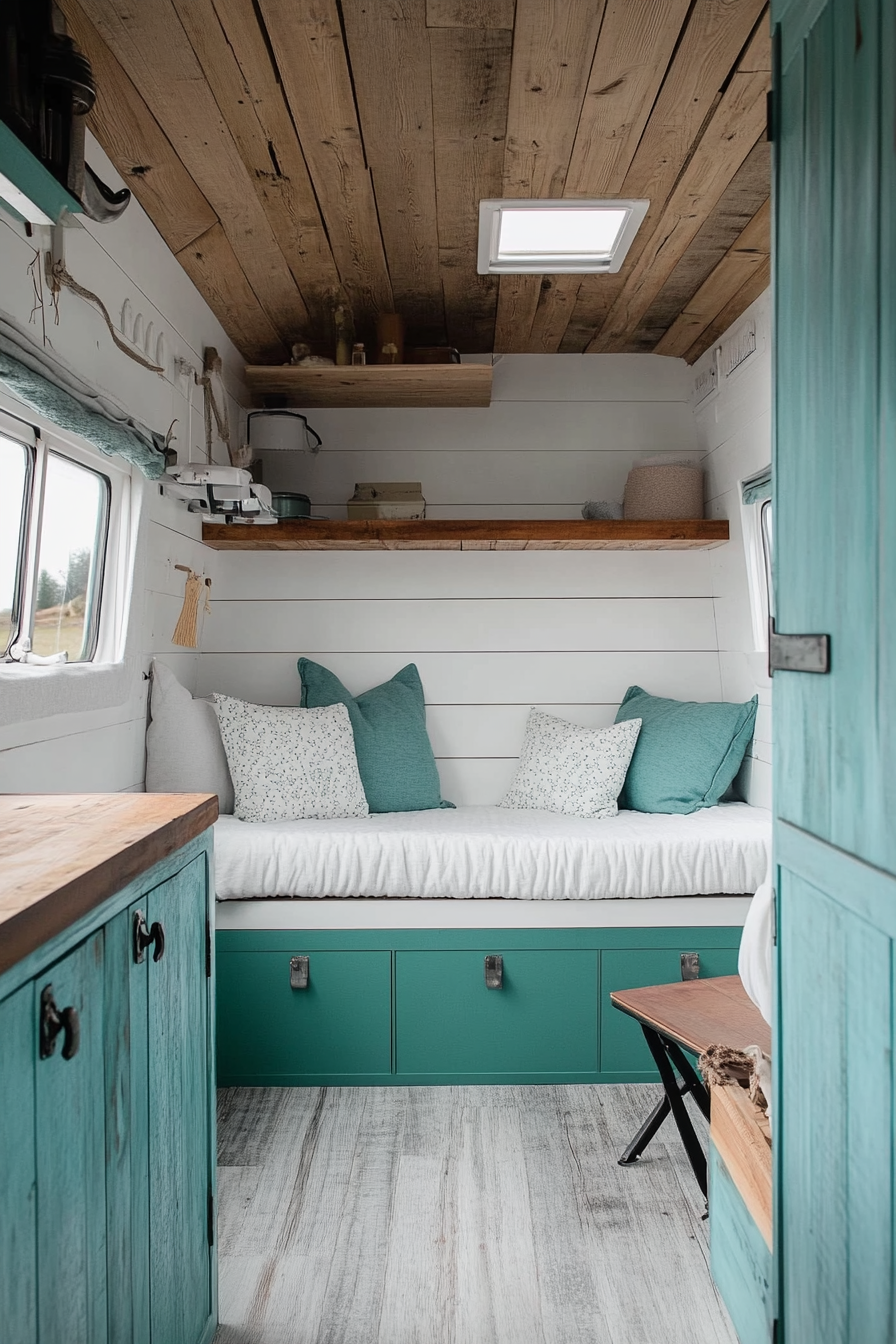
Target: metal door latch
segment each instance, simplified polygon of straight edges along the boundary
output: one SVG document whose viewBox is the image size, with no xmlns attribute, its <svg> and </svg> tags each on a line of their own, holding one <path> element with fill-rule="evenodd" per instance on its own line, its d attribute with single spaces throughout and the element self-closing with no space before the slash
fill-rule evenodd
<svg viewBox="0 0 896 1344">
<path fill-rule="evenodd" d="M 307 990 L 309 983 L 309 956 L 295 956 L 290 959 L 290 985 L 293 990 Z"/>
<path fill-rule="evenodd" d="M 686 952 L 681 954 L 680 958 L 681 976 L 682 981 L 696 980 L 700 978 L 700 957 L 698 952 Z"/>
<path fill-rule="evenodd" d="M 503 985 L 503 957 L 499 955 L 485 955 L 485 981 L 487 989 L 500 989 Z"/>
<path fill-rule="evenodd" d="M 776 631 L 774 617 L 769 622 L 769 674 L 779 671 L 788 671 L 821 674 L 827 674 L 830 670 L 830 636 L 826 634 L 781 634 Z"/>
</svg>

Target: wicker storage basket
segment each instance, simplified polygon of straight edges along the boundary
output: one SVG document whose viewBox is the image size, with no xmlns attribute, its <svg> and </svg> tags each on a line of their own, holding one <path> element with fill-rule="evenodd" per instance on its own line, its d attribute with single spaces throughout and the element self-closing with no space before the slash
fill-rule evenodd
<svg viewBox="0 0 896 1344">
<path fill-rule="evenodd" d="M 628 475 L 624 495 L 624 519 L 645 520 L 699 519 L 703 517 L 703 472 L 699 467 L 678 463 L 634 467 Z"/>
</svg>

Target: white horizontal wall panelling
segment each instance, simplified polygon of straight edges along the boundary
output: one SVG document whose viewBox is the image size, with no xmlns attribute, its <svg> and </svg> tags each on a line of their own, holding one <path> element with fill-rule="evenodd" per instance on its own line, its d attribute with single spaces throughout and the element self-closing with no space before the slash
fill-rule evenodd
<svg viewBox="0 0 896 1344">
<path fill-rule="evenodd" d="M 720 376 L 718 391 L 696 408 L 695 418 L 705 469 L 706 516 L 729 519 L 731 542 L 708 553 L 718 642 L 722 694 L 725 699 L 743 701 L 758 693 L 760 703 L 754 739 L 738 785 L 750 802 L 763 806 L 771 806 L 771 757 L 772 743 L 771 686 L 765 653 L 755 648 L 745 556 L 741 506 L 741 482 L 771 462 L 772 418 L 770 293 L 763 294 L 723 338 L 723 342 L 747 321 L 756 320 L 758 351 L 728 377 Z M 696 378 L 714 357 L 709 350 L 691 372 Z"/>
</svg>

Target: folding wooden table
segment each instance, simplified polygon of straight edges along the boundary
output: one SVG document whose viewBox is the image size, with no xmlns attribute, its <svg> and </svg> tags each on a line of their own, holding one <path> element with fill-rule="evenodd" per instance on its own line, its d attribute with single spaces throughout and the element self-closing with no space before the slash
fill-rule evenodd
<svg viewBox="0 0 896 1344">
<path fill-rule="evenodd" d="M 707 1159 L 683 1100 L 690 1093 L 708 1122 L 709 1118 L 709 1092 L 687 1055 L 700 1056 L 711 1044 L 722 1044 L 741 1050 L 756 1044 L 766 1053 L 771 1053 L 771 1030 L 745 991 L 738 975 L 689 980 L 664 985 L 611 992 L 612 1006 L 638 1020 L 661 1077 L 665 1094 L 619 1159 L 620 1165 L 634 1165 L 671 1112 L 702 1193 L 707 1194 Z"/>
</svg>

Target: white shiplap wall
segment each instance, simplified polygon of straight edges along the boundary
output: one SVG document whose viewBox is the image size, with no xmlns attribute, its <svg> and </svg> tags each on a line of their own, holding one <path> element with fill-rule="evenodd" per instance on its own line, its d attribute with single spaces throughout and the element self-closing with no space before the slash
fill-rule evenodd
<svg viewBox="0 0 896 1344">
<path fill-rule="evenodd" d="M 757 351 L 727 378 L 720 377 L 718 391 L 695 408 L 695 420 L 706 473 L 706 516 L 729 518 L 731 543 L 709 554 L 718 643 L 722 692 L 724 699 L 744 701 L 756 693 L 760 696 L 755 736 L 738 785 L 750 802 L 758 806 L 771 807 L 771 761 L 772 739 L 771 682 L 767 672 L 767 653 L 756 649 L 745 560 L 741 502 L 741 482 L 771 462 L 772 415 L 771 301 L 767 290 L 722 338 L 722 344 L 751 320 L 756 323 Z M 711 350 L 694 366 L 693 375 L 697 377 L 714 356 Z"/>
<path fill-rule="evenodd" d="M 133 311 L 165 333 L 169 351 L 168 373 L 164 379 L 142 368 L 115 349 L 98 311 L 68 291 L 60 296 L 58 326 L 44 286 L 44 312 L 32 314 L 34 299 L 28 268 L 37 247 L 49 246 L 49 230 L 36 230 L 34 240 L 27 239 L 23 225 L 0 209 L 0 306 L 40 339 L 45 325 L 47 341 L 84 376 L 112 394 L 146 424 L 164 433 L 174 418 L 180 460 L 199 459 L 205 450 L 201 390 L 177 381 L 172 362 L 178 354 L 200 369 L 204 345 L 215 345 L 224 361 L 230 416 L 235 427 L 247 396 L 241 380 L 243 361 L 136 201 L 132 201 L 122 219 L 106 225 L 73 225 L 65 230 L 65 260 L 77 281 L 99 294 L 115 318 L 128 297 Z M 142 516 L 128 634 L 126 689 L 120 702 L 60 714 L 51 687 L 37 698 L 26 721 L 3 711 L 4 686 L 0 679 L 0 791 L 113 791 L 143 787 L 147 688 L 143 675 L 153 653 L 162 654 L 188 686 L 195 685 L 199 654 L 173 650 L 170 640 L 181 605 L 185 578 L 173 568 L 178 562 L 213 575 L 217 555 L 201 545 L 199 522 L 183 508 L 159 496 L 158 487 L 147 482 L 143 491 Z M 99 147 L 90 142 L 87 156 L 103 178 L 115 187 L 121 183 Z M 0 385 L 0 405 L 35 424 L 34 413 L 14 400 Z"/>
<path fill-rule="evenodd" d="M 694 552 L 525 552 L 295 553 L 221 553 L 197 680 L 200 692 L 216 690 L 265 703 L 297 704 L 300 688 L 294 662 L 302 653 L 332 668 L 355 694 L 386 679 L 408 661 L 417 662 L 427 694 L 429 728 L 446 796 L 457 803 L 495 803 L 511 779 L 530 705 L 594 727 L 610 723 L 626 686 L 636 681 L 657 694 L 700 699 L 719 698 L 721 686 L 709 553 Z M 356 480 L 421 479 L 430 517 L 579 516 L 584 498 L 620 500 L 626 474 L 637 457 L 662 452 L 698 454 L 696 427 L 688 401 L 691 375 L 682 361 L 642 356 L 505 356 L 496 367 L 493 405 L 487 410 L 310 411 L 326 447 L 318 456 L 266 452 L 265 482 L 308 492 L 317 510 L 341 517 Z"/>
</svg>

